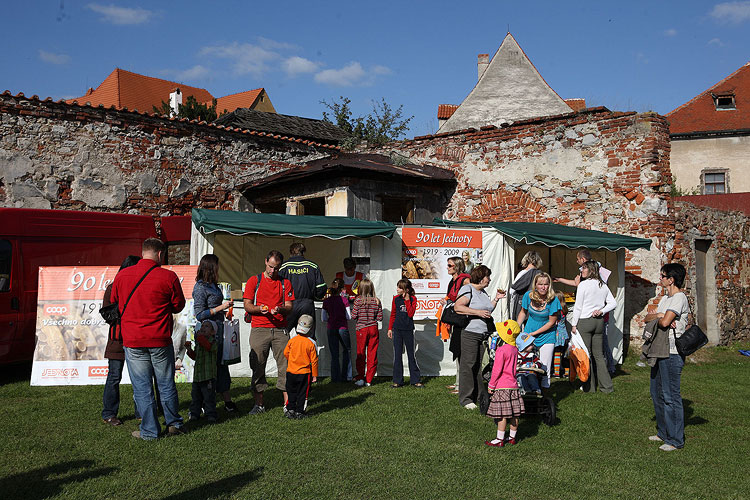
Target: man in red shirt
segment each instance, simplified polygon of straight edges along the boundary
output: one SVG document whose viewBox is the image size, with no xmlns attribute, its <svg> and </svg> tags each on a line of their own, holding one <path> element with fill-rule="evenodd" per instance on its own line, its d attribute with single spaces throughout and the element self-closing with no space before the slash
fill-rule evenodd
<svg viewBox="0 0 750 500">
<path fill-rule="evenodd" d="M 278 271 L 284 259 L 280 252 L 273 250 L 266 256 L 264 273 L 248 279 L 243 297 L 245 311 L 251 315 L 250 354 L 250 363 L 252 371 L 252 389 L 256 403 L 249 414 L 265 413 L 263 394 L 268 386 L 265 373 L 269 350 L 272 350 L 278 369 L 277 388 L 283 392 L 285 414 L 287 401 L 286 380 L 287 360 L 283 353 L 290 336 L 286 330 L 287 324 L 285 316 L 291 312 L 295 297 L 291 282 L 279 276 Z"/>
<path fill-rule="evenodd" d="M 178 397 L 174 379 L 175 361 L 171 337 L 173 326 L 173 314 L 179 313 L 186 305 L 179 279 L 175 273 L 160 267 L 165 251 L 164 243 L 154 238 L 148 238 L 142 245 L 142 258 L 137 264 L 119 271 L 112 284 L 111 303 L 117 303 L 121 318 L 121 330 L 128 371 L 131 381 L 136 406 L 142 418 L 140 430 L 132 432 L 134 437 L 146 440 L 158 439 L 161 429 L 158 419 L 152 383 L 155 377 L 161 399 L 168 435 L 183 434 L 183 421 L 179 413 Z"/>
</svg>

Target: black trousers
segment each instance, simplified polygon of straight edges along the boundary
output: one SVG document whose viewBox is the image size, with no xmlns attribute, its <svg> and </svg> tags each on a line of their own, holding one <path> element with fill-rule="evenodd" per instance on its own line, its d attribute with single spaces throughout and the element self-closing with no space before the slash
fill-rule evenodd
<svg viewBox="0 0 750 500">
<path fill-rule="evenodd" d="M 216 379 L 210 379 L 205 381 L 197 382 L 192 382 L 191 399 L 191 403 L 189 409 L 190 414 L 198 418 L 201 414 L 201 408 L 205 413 L 205 417 L 209 420 L 217 420 L 216 397 Z"/>
<path fill-rule="evenodd" d="M 287 409 L 293 411 L 300 413 L 304 413 L 305 402 L 308 396 L 311 377 L 311 373 L 304 373 L 300 374 L 287 372 L 286 387 L 288 398 Z"/>
</svg>

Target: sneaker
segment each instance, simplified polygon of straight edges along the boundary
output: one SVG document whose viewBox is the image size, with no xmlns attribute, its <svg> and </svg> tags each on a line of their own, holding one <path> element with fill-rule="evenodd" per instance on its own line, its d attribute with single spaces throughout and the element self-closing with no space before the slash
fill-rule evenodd
<svg viewBox="0 0 750 500">
<path fill-rule="evenodd" d="M 509 438 L 507 439 L 505 444 L 511 445 L 515 445 L 517 442 L 515 437 L 511 438 Z"/>
<path fill-rule="evenodd" d="M 355 386 L 359 387 L 363 387 L 365 385 L 365 381 L 361 379 L 360 379 L 355 382 Z"/>
<path fill-rule="evenodd" d="M 298 413 L 293 410 L 287 410 L 285 407 L 284 410 L 284 417 L 290 419 L 296 419 L 298 414 Z"/>
<path fill-rule="evenodd" d="M 505 445 L 505 441 L 499 441 L 495 443 L 494 443 L 491 441 L 485 441 L 485 445 L 492 447 L 502 447 Z"/>
<path fill-rule="evenodd" d="M 293 410 L 289 410 L 287 406 L 286 405 L 282 407 L 283 415 L 283 416 L 287 417 L 289 412 L 293 412 Z"/>
<path fill-rule="evenodd" d="M 649 436 L 648 439 L 649 441 L 658 442 L 662 442 L 663 440 L 657 435 L 651 435 L 653 436 Z"/>
<path fill-rule="evenodd" d="M 464 408 L 471 410 L 473 410 L 477 408 L 477 406 L 475 403 L 471 402 L 465 405 L 464 404 Z"/>
<path fill-rule="evenodd" d="M 660 450 L 665 451 L 673 451 L 679 449 L 667 443 L 663 443 L 659 448 Z"/>
<path fill-rule="evenodd" d="M 367 382 L 363 385 L 366 387 L 370 387 L 371 385 L 371 383 Z"/>
<path fill-rule="evenodd" d="M 224 404 L 225 411 L 229 413 L 237 411 L 237 406 L 235 402 L 231 401 L 226 401 Z"/>
<path fill-rule="evenodd" d="M 173 436 L 182 435 L 187 433 L 183 426 L 168 426 L 167 432 L 167 436 Z"/>
<path fill-rule="evenodd" d="M 132 431 L 131 436 L 137 439 L 142 439 L 140 431 L 136 430 L 137 431 Z"/>
<path fill-rule="evenodd" d="M 189 413 L 188 416 L 188 422 L 195 421 L 199 420 L 200 416 L 192 413 Z"/>
<path fill-rule="evenodd" d="M 106 423 L 113 426 L 117 426 L 122 425 L 122 421 L 118 418 L 115 416 L 116 417 L 112 417 L 102 420 Z"/>
<path fill-rule="evenodd" d="M 265 413 L 265 407 L 260 405 L 255 404 L 251 410 L 250 409 L 249 415 L 255 415 Z"/>
<path fill-rule="evenodd" d="M 295 414 L 294 418 L 297 419 L 305 419 L 309 417 L 310 416 L 305 413 L 301 412 L 295 412 Z"/>
</svg>

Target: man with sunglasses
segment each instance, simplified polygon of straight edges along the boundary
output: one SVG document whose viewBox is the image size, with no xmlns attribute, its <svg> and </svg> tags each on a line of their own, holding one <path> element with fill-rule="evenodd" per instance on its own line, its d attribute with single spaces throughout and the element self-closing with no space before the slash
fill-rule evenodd
<svg viewBox="0 0 750 500">
<path fill-rule="evenodd" d="M 290 281 L 280 277 L 278 271 L 285 258 L 280 252 L 273 250 L 266 256 L 264 273 L 250 277 L 246 285 L 243 297 L 245 310 L 251 318 L 250 351 L 250 364 L 252 371 L 252 383 L 251 388 L 254 394 L 255 404 L 249 414 L 253 415 L 265 412 L 263 392 L 268 388 L 265 374 L 269 351 L 272 350 L 278 369 L 277 388 L 283 392 L 285 411 L 287 402 L 286 381 L 287 360 L 283 353 L 289 338 L 286 317 L 292 310 L 295 295 Z"/>
</svg>

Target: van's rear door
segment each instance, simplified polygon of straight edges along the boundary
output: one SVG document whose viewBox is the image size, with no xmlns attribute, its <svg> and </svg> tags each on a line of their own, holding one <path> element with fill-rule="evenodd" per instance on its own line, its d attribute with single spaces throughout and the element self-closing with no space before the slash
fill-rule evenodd
<svg viewBox="0 0 750 500">
<path fill-rule="evenodd" d="M 0 360 L 8 362 L 13 361 L 13 343 L 19 328 L 20 310 L 20 282 L 18 272 L 20 268 L 18 259 L 14 257 L 14 249 L 17 249 L 17 241 L 10 239 L 0 239 Z"/>
</svg>

